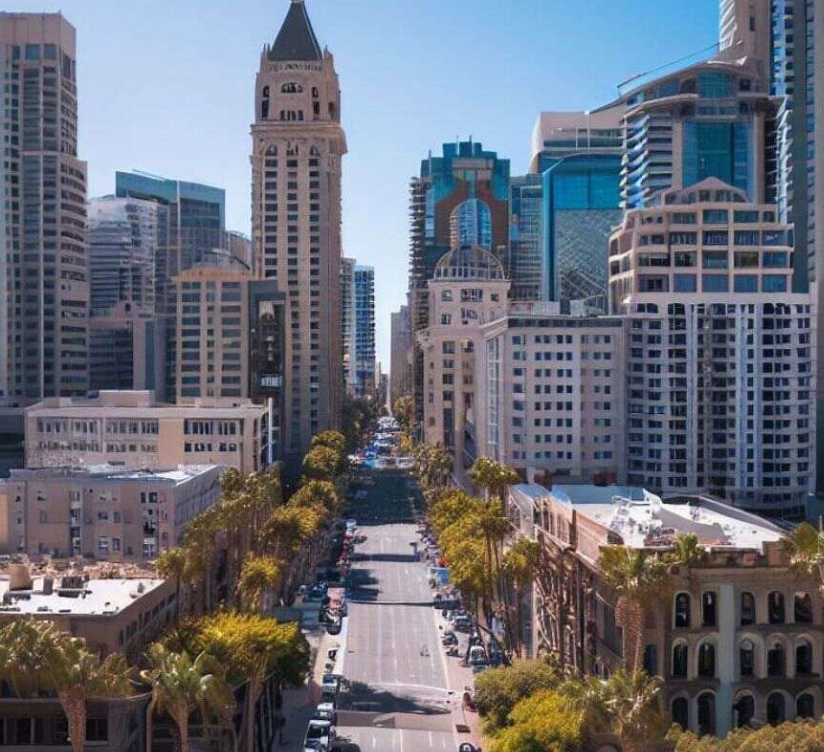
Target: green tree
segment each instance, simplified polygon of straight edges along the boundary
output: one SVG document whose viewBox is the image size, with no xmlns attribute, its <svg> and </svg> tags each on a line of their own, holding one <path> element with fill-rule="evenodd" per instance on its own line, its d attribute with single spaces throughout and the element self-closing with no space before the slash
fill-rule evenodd
<svg viewBox="0 0 824 752">
<path fill-rule="evenodd" d="M 238 586 L 241 606 L 248 611 L 262 611 L 262 597 L 266 590 L 276 591 L 280 585 L 284 574 L 284 562 L 271 556 L 251 554 L 244 560 L 239 579 Z"/>
<path fill-rule="evenodd" d="M 510 725 L 498 733 L 493 739 L 491 748 L 492 752 L 578 752 L 582 749 L 586 736 L 586 732 L 583 713 L 573 708 L 567 699 L 553 691 L 542 690 L 531 696 L 518 702 L 510 714 Z"/>
<path fill-rule="evenodd" d="M 333 513 L 340 510 L 340 499 L 334 484 L 328 481 L 310 480 L 302 485 L 292 496 L 289 500 L 288 507 L 313 507 L 322 509 L 326 512 Z"/>
<path fill-rule="evenodd" d="M 645 748 L 649 743 L 662 741 L 666 728 L 658 707 L 661 684 L 660 678 L 651 676 L 642 670 L 631 673 L 621 670 L 613 673 L 605 685 L 604 705 L 607 707 L 610 729 L 620 738 L 623 752 L 632 752 Z"/>
<path fill-rule="evenodd" d="M 97 655 L 87 651 L 85 639 L 72 637 L 65 633 L 59 633 L 42 623 L 37 624 L 46 636 L 44 646 L 46 653 L 48 685 L 55 691 L 68 722 L 69 739 L 73 752 L 83 752 L 86 740 L 87 702 L 92 697 L 116 698 L 129 696 L 134 693 L 131 681 L 131 671 L 122 655 L 110 654 L 102 663 Z"/>
<path fill-rule="evenodd" d="M 539 565 L 540 553 L 540 544 L 536 541 L 520 536 L 504 554 L 502 562 L 503 575 L 505 582 L 505 588 L 514 590 L 515 600 L 515 628 L 516 642 L 519 652 L 523 645 L 523 597 L 532 583 Z"/>
<path fill-rule="evenodd" d="M 310 445 L 311 450 L 319 446 L 323 446 L 331 449 L 336 452 L 341 460 L 345 457 L 346 451 L 346 440 L 342 433 L 332 430 L 327 430 L 313 436 Z"/>
<path fill-rule="evenodd" d="M 248 682 L 247 701 L 244 710 L 244 720 L 246 747 L 250 752 L 254 752 L 254 727 L 255 709 L 262 692 L 265 681 L 270 674 L 275 674 L 278 683 L 296 687 L 303 685 L 308 672 L 310 659 L 310 648 L 296 623 L 279 623 L 274 620 L 257 615 L 222 612 L 202 620 L 196 627 L 196 644 L 203 650 L 208 649 L 227 669 L 229 678 L 235 683 Z"/>
<path fill-rule="evenodd" d="M 691 732 L 680 731 L 680 727 L 674 727 L 667 736 L 668 740 L 674 744 L 674 752 L 821 752 L 824 748 L 824 723 L 810 719 L 784 722 L 776 726 L 767 725 L 756 730 L 748 728 L 735 729 L 722 739 L 709 735 L 698 738 Z"/>
<path fill-rule="evenodd" d="M 35 697 L 41 689 L 48 686 L 48 646 L 57 633 L 57 627 L 50 622 L 26 618 L 12 621 L 0 628 L 0 678 L 7 683 L 17 698 L 26 698 Z"/>
<path fill-rule="evenodd" d="M 674 541 L 672 551 L 668 554 L 667 559 L 670 563 L 676 565 L 691 569 L 699 566 L 707 560 L 707 550 L 699 543 L 697 535 L 690 533 L 686 534 L 679 534 Z"/>
<path fill-rule="evenodd" d="M 487 500 L 497 499 L 501 505 L 505 502 L 509 486 L 514 485 L 520 482 L 520 477 L 516 471 L 502 465 L 489 457 L 479 457 L 468 472 L 468 476 L 476 486 L 484 489 Z"/>
<path fill-rule="evenodd" d="M 190 568 L 186 548 L 178 547 L 161 552 L 156 562 L 156 568 L 158 575 L 164 579 L 174 579 L 176 591 L 177 613 L 176 619 L 179 624 L 183 607 L 181 601 L 181 587 L 184 582 L 189 583 Z"/>
<path fill-rule="evenodd" d="M 393 405 L 393 414 L 399 425 L 402 431 L 411 435 L 414 427 L 414 404 L 411 396 L 406 395 L 398 398 Z"/>
<path fill-rule="evenodd" d="M 652 555 L 645 551 L 623 546 L 606 546 L 601 549 L 599 567 L 607 584 L 613 589 L 617 597 L 615 614 L 617 623 L 623 628 L 623 657 L 624 665 L 628 673 L 633 674 L 642 663 L 645 611 L 649 603 L 660 594 L 667 580 L 667 567 Z"/>
<path fill-rule="evenodd" d="M 147 714 L 147 752 L 151 752 L 152 720 L 154 712 L 165 712 L 173 719 L 178 731 L 180 752 L 189 752 L 189 718 L 195 710 L 199 710 L 204 727 L 213 720 L 222 725 L 229 712 L 235 708 L 235 698 L 226 680 L 224 666 L 211 655 L 201 652 L 193 660 L 187 652 L 178 653 L 169 650 L 160 643 L 155 643 L 150 647 L 147 657 L 149 668 L 141 672 L 141 679 L 152 688 L 152 698 Z"/>
<path fill-rule="evenodd" d="M 304 458 L 302 466 L 304 477 L 310 480 L 328 481 L 332 481 L 338 473 L 340 462 L 339 456 L 334 450 L 324 446 L 317 446 L 309 451 Z"/>
<path fill-rule="evenodd" d="M 475 682 L 475 696 L 479 713 L 484 720 L 486 733 L 491 734 L 507 725 L 510 714 L 519 702 L 543 690 L 556 690 L 564 679 L 556 669 L 541 661 L 517 661 L 510 667 L 490 669 L 479 675 Z"/>
<path fill-rule="evenodd" d="M 819 581 L 824 580 L 824 534 L 808 523 L 802 522 L 784 539 L 784 547 L 790 557 L 791 566 L 796 570 L 805 574 L 818 576 Z"/>
</svg>

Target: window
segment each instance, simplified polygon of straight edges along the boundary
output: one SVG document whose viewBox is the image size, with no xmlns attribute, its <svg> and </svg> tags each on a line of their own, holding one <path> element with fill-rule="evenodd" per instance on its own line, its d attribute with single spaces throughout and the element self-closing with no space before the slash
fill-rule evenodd
<svg viewBox="0 0 824 752">
<path fill-rule="evenodd" d="M 303 89 L 301 85 L 293 82 L 287 82 L 282 85 L 281 90 L 282 93 L 302 93 Z"/>
<path fill-rule="evenodd" d="M 702 274 L 702 282 L 703 292 L 720 293 L 724 293 L 728 292 L 728 276 L 723 274 Z"/>
<path fill-rule="evenodd" d="M 785 671 L 785 654 L 783 644 L 777 640 L 767 652 L 767 674 L 771 677 L 780 677 L 784 675 Z"/>
<path fill-rule="evenodd" d="M 794 597 L 794 619 L 795 623 L 812 623 L 812 602 L 809 594 L 805 593 L 796 593 Z"/>
<path fill-rule="evenodd" d="M 706 224 L 728 224 L 728 211 L 724 209 L 705 209 L 703 212 L 703 222 Z"/>
<path fill-rule="evenodd" d="M 673 647 L 672 674 L 672 678 L 687 678 L 688 674 L 688 647 L 686 643 L 678 643 Z"/>
<path fill-rule="evenodd" d="M 755 599 L 752 593 L 748 592 L 743 592 L 741 595 L 741 605 L 740 622 L 741 626 L 745 626 L 755 624 L 756 615 L 755 606 Z"/>
<path fill-rule="evenodd" d="M 807 640 L 803 639 L 797 644 L 795 651 L 795 658 L 796 662 L 795 669 L 796 676 L 804 676 L 812 673 L 813 658 L 812 655 L 812 646 Z"/>
<path fill-rule="evenodd" d="M 717 594 L 711 590 L 702 594 L 702 625 L 706 627 L 712 627 L 716 626 L 717 616 Z"/>
<path fill-rule="evenodd" d="M 658 668 L 657 645 L 653 644 L 649 644 L 645 648 L 644 652 L 643 665 L 645 671 L 652 676 L 656 675 L 658 672 Z"/>
<path fill-rule="evenodd" d="M 783 275 L 775 275 L 767 274 L 762 277 L 762 291 L 769 293 L 782 293 L 787 291 L 787 277 Z"/>
<path fill-rule="evenodd" d="M 677 628 L 690 628 L 690 596 L 686 593 L 680 593 L 675 596 L 674 607 L 674 626 Z"/>
<path fill-rule="evenodd" d="M 739 651 L 740 667 L 740 673 L 742 677 L 747 676 L 753 676 L 755 669 L 754 663 L 755 659 L 754 644 L 750 639 L 745 639 L 741 642 Z"/>
<path fill-rule="evenodd" d="M 715 697 L 713 693 L 709 692 L 704 692 L 698 698 L 697 703 L 698 725 L 698 732 L 699 736 L 710 735 L 714 735 L 716 730 L 715 717 Z"/>
<path fill-rule="evenodd" d="M 694 274 L 674 274 L 674 292 L 692 293 L 697 291 L 697 276 Z"/>
<path fill-rule="evenodd" d="M 734 713 L 735 726 L 738 728 L 749 726 L 755 714 L 755 705 L 753 696 L 749 694 L 743 694 L 736 702 L 733 707 Z"/>
<path fill-rule="evenodd" d="M 739 293 L 753 293 L 758 292 L 758 277 L 755 275 L 736 275 L 733 277 L 734 281 L 734 292 Z"/>
<path fill-rule="evenodd" d="M 785 614 L 784 597 L 782 593 L 775 591 L 771 591 L 768 595 L 768 620 L 770 624 L 783 624 L 785 621 Z"/>
<path fill-rule="evenodd" d="M 706 678 L 711 678 L 715 677 L 715 648 L 713 644 L 709 642 L 704 642 L 700 647 L 698 653 L 698 676 Z"/>
<path fill-rule="evenodd" d="M 805 692 L 798 696 L 796 703 L 796 715 L 800 718 L 813 718 L 815 715 L 815 704 L 813 696 L 810 694 Z"/>
<path fill-rule="evenodd" d="M 785 702 L 783 694 L 779 692 L 773 692 L 768 696 L 766 708 L 767 722 L 774 726 L 778 725 L 785 721 Z"/>
<path fill-rule="evenodd" d="M 671 714 L 673 723 L 680 725 L 683 730 L 688 730 L 689 726 L 689 707 L 688 700 L 682 696 L 673 700 L 671 706 Z"/>
</svg>

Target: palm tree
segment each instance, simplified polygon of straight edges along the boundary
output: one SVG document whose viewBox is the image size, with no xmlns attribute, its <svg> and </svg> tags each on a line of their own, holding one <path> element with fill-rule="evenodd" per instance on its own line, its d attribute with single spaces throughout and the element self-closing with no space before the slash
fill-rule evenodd
<svg viewBox="0 0 824 752">
<path fill-rule="evenodd" d="M 266 590 L 276 590 L 281 584 L 284 571 L 284 562 L 271 556 L 249 555 L 244 561 L 242 567 L 238 584 L 238 590 L 240 601 L 248 611 L 262 611 L 262 596 Z"/>
<path fill-rule="evenodd" d="M 515 592 L 516 600 L 516 647 L 520 655 L 523 644 L 523 594 L 532 582 L 539 563 L 540 551 L 540 543 L 527 538 L 519 537 L 509 550 L 504 554 L 502 567 L 505 579 L 510 583 Z"/>
<path fill-rule="evenodd" d="M 36 621 L 31 617 L 10 622 L 0 629 L 0 676 L 10 687 L 15 696 L 19 698 L 35 697 L 38 691 L 48 685 L 48 654 L 47 647 L 57 629 L 51 622 Z"/>
<path fill-rule="evenodd" d="M 179 625 L 180 622 L 181 612 L 183 608 L 181 601 L 181 584 L 187 577 L 189 568 L 188 565 L 188 557 L 185 548 L 174 548 L 161 553 L 156 562 L 156 568 L 157 572 L 162 578 L 167 579 L 173 577 L 175 581 L 176 591 L 177 613 L 176 620 Z"/>
<path fill-rule="evenodd" d="M 101 662 L 98 656 L 88 651 L 84 639 L 72 637 L 65 633 L 55 633 L 47 626 L 44 630 L 49 684 L 55 690 L 68 722 L 69 739 L 74 752 L 83 752 L 86 736 L 87 700 L 93 697 L 126 697 L 133 693 L 131 681 L 131 671 L 122 655 L 110 654 Z"/>
<path fill-rule="evenodd" d="M 611 730 L 619 737 L 623 752 L 631 752 L 642 749 L 649 743 L 661 741 L 665 732 L 664 721 L 658 709 L 658 699 L 661 688 L 661 678 L 651 676 L 644 671 L 630 673 L 620 670 L 611 675 L 604 688 L 604 705 L 608 712 Z"/>
<path fill-rule="evenodd" d="M 668 557 L 669 561 L 674 565 L 683 566 L 688 569 L 700 566 L 707 558 L 707 550 L 699 543 L 697 535 L 693 533 L 679 535 L 675 538 L 672 551 Z"/>
<path fill-rule="evenodd" d="M 601 549 L 599 567 L 607 584 L 614 590 L 617 597 L 615 614 L 617 623 L 622 627 L 623 637 L 623 659 L 626 670 L 631 673 L 635 672 L 642 662 L 645 610 L 651 600 L 660 593 L 666 581 L 667 573 L 666 566 L 645 551 L 622 546 L 606 546 Z"/>
<path fill-rule="evenodd" d="M 193 660 L 187 652 L 176 653 L 165 648 L 157 642 L 151 646 L 147 657 L 150 668 L 141 672 L 141 679 L 152 688 L 152 700 L 147 711 L 147 752 L 151 752 L 152 716 L 155 710 L 168 713 L 177 727 L 180 752 L 189 752 L 189 717 L 193 711 L 199 710 L 205 726 L 213 717 L 221 723 L 235 706 L 235 698 L 225 678 L 225 669 L 214 657 L 201 651 Z"/>
<path fill-rule="evenodd" d="M 820 581 L 824 581 L 824 534 L 809 523 L 804 522 L 798 525 L 785 539 L 784 546 L 790 557 L 791 567 L 807 575 L 817 574 Z"/>
<path fill-rule="evenodd" d="M 516 471 L 502 465 L 489 457 L 479 457 L 468 472 L 469 477 L 473 483 L 484 489 L 487 500 L 496 498 L 503 504 L 509 486 L 514 485 L 520 482 L 520 477 Z"/>
</svg>

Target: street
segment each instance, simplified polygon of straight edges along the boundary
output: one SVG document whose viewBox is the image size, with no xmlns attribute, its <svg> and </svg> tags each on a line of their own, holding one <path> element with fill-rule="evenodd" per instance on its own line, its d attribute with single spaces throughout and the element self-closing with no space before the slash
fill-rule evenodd
<svg viewBox="0 0 824 752">
<path fill-rule="evenodd" d="M 366 488 L 366 498 L 355 500 L 349 512 L 358 522 L 365 541 L 357 546 L 352 566 L 347 647 L 343 671 L 349 690 L 341 694 L 338 721 L 339 741 L 348 740 L 350 752 L 445 750 L 456 750 L 451 710 L 456 694 L 450 691 L 431 593 L 426 577 L 426 564 L 415 560 L 411 544 L 419 541 L 415 525 L 406 521 L 411 518 L 406 475 L 375 473 L 375 484 Z"/>
</svg>

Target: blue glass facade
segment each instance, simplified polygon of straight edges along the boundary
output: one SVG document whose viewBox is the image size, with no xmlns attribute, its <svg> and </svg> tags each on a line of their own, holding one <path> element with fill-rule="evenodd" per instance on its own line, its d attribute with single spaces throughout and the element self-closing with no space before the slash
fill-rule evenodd
<svg viewBox="0 0 824 752">
<path fill-rule="evenodd" d="M 581 154 L 566 157 L 556 161 L 543 172 L 542 220 L 543 238 L 543 299 L 565 303 L 574 299 L 596 299 L 607 294 L 607 249 L 610 230 L 619 223 L 622 216 L 620 208 L 620 186 L 621 156 L 613 154 Z M 604 305 L 599 299 L 595 305 Z"/>
<path fill-rule="evenodd" d="M 682 159 L 683 163 L 683 187 L 689 187 L 709 177 L 715 177 L 726 183 L 745 190 L 750 198 L 754 200 L 755 182 L 752 167 L 752 149 L 751 126 L 750 122 L 708 122 L 688 120 L 683 123 Z"/>
</svg>

